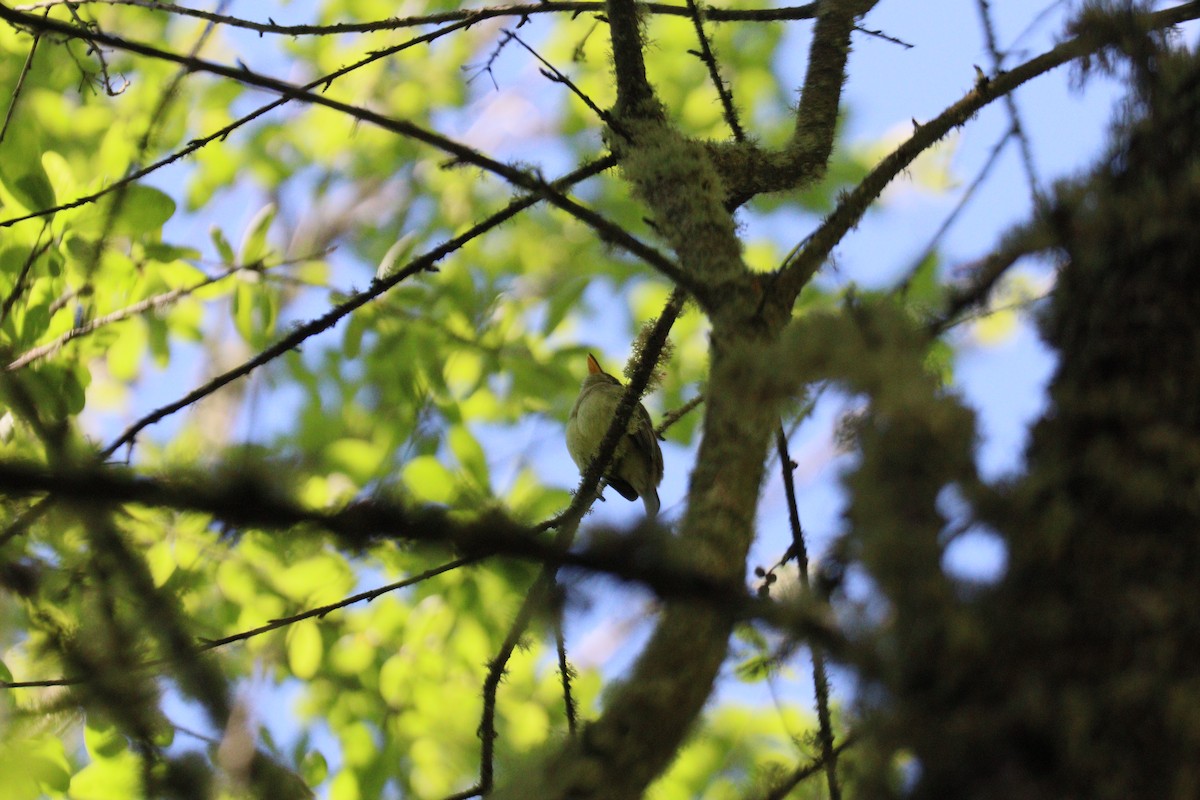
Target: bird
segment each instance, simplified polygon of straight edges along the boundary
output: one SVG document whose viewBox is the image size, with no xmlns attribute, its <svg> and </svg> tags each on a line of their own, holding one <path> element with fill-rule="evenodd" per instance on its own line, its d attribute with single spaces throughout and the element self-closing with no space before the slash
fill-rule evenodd
<svg viewBox="0 0 1200 800">
<path fill-rule="evenodd" d="M 648 517 L 658 516 L 660 504 L 657 488 L 663 478 L 663 464 L 661 450 L 648 412 L 642 403 L 638 403 L 631 418 L 627 432 L 618 445 L 615 455 L 603 476 L 606 482 L 627 500 L 634 501 L 641 497 Z M 620 403 L 625 388 L 618 379 L 604 372 L 595 357 L 589 353 L 587 359 L 588 375 L 584 378 L 579 395 L 570 413 L 566 431 L 567 449 L 582 475 L 595 456 Z"/>
</svg>

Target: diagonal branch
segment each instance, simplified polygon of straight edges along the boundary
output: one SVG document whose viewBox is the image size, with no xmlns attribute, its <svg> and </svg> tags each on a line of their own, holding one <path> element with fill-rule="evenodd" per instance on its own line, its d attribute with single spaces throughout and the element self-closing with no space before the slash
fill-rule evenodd
<svg viewBox="0 0 1200 800">
<path fill-rule="evenodd" d="M 827 755 L 822 755 L 806 764 L 796 768 L 788 776 L 772 787 L 767 794 L 755 800 L 785 800 L 798 785 L 826 767 Z M 836 756 L 855 743 L 856 735 L 852 733 L 843 738 L 842 742 L 835 748 L 832 755 Z"/>
<path fill-rule="evenodd" d="M 136 181 L 189 155 L 216 140 L 223 140 L 232 132 L 276 108 L 288 103 L 292 98 L 284 96 L 258 108 L 204 137 L 193 139 L 183 148 L 155 162 L 129 173 L 119 180 L 91 194 L 80 196 L 71 201 L 52 207 L 31 212 L 21 216 L 0 220 L 0 228 L 8 227 L 32 218 L 48 216 L 60 211 L 78 207 L 95 201 L 108 194 L 119 190 L 122 186 Z M 328 86 L 335 80 L 372 63 L 417 45 L 433 41 L 468 25 L 468 23 L 458 22 L 410 39 L 397 45 L 373 52 L 358 61 L 304 84 L 302 89 L 311 90 Z"/>
<path fill-rule="evenodd" d="M 7 107 L 2 124 L 0 124 L 0 143 L 4 139 L 10 125 L 16 106 L 21 95 L 25 80 L 31 70 L 34 57 L 41 39 L 40 35 L 35 35 L 24 63 L 19 74 Z"/>
<path fill-rule="evenodd" d="M 557 530 L 553 546 L 556 552 L 566 553 L 573 542 L 582 519 L 596 499 L 600 481 L 612 460 L 656 365 L 670 330 L 682 309 L 687 295 L 677 288 L 671 295 L 644 346 L 639 360 L 595 456 L 583 475 L 571 505 L 560 515 L 537 528 L 543 530 L 553 527 Z M 483 706 L 479 734 L 481 741 L 480 789 L 484 793 L 491 792 L 494 782 L 495 701 L 499 685 L 514 650 L 532 622 L 534 613 L 551 603 L 556 590 L 558 563 L 548 563 L 529 590 L 495 658 L 490 661 L 482 692 Z"/>
<path fill-rule="evenodd" d="M 697 54 L 704 63 L 709 72 L 710 78 L 718 94 L 726 121 L 736 141 L 741 142 L 746 138 L 738 119 L 731 92 L 721 76 L 718 64 L 707 35 L 704 30 L 701 12 L 696 0 L 687 0 L 700 48 Z"/>
<path fill-rule="evenodd" d="M 1005 94 L 1004 100 L 1006 109 L 1010 118 L 1012 134 L 1016 136 L 1020 150 L 1022 162 L 1035 207 L 1041 205 L 1042 193 L 1029 138 L 1024 130 L 1014 94 Z M 992 61 L 993 72 L 999 74 L 1002 70 L 1004 57 L 999 48 L 988 0 L 977 0 L 977 5 L 988 51 Z"/>
<path fill-rule="evenodd" d="M 1094 35 L 1075 37 L 1009 71 L 978 81 L 973 89 L 931 121 L 918 127 L 911 137 L 888 156 L 848 194 L 811 237 L 806 246 L 779 269 L 777 287 L 779 301 L 788 307 L 849 230 L 858 223 L 886 186 L 922 153 L 956 127 L 961 126 L 982 108 L 1030 80 L 1073 60 L 1096 52 L 1111 44 L 1110 40 Z M 1147 15 L 1148 26 L 1153 29 L 1168 27 L 1200 16 L 1200 3 L 1190 2 Z"/>
<path fill-rule="evenodd" d="M 596 212 L 567 197 L 539 177 L 494 159 L 459 142 L 409 121 L 392 117 L 358 106 L 332 99 L 294 84 L 254 72 L 245 68 L 236 68 L 194 57 L 182 55 L 146 44 L 19 12 L 0 4 L 0 18 L 16 26 L 79 39 L 178 64 L 192 71 L 206 72 L 312 104 L 323 106 L 397 134 L 437 148 L 453 156 L 455 161 L 473 165 L 499 176 L 514 186 L 537 194 L 595 230 L 602 240 L 626 249 L 677 283 L 694 289 L 694 281 L 669 259 Z"/>
<path fill-rule="evenodd" d="M 540 200 L 539 195 L 528 195 L 512 202 L 483 221 L 411 261 L 408 265 L 385 278 L 374 282 L 370 288 L 355 294 L 323 315 L 295 328 L 287 335 L 252 358 L 218 376 L 179 399 L 154 410 L 130 426 L 102 451 L 101 458 L 108 458 L 123 445 L 130 444 L 143 429 L 190 405 L 300 345 L 303 341 L 331 328 L 350 313 L 413 275 L 432 269 L 436 263 L 468 242 L 499 225 Z M 553 185 L 565 188 L 614 165 L 615 159 L 611 156 L 591 163 L 565 176 Z"/>
<path fill-rule="evenodd" d="M 947 233 L 970 202 L 974 195 L 987 179 L 994 167 L 999 163 L 999 159 L 1005 147 L 1014 134 L 1011 126 L 994 145 L 983 165 L 960 196 L 954 207 L 928 241 L 926 245 L 912 261 L 906 270 L 904 276 L 892 290 L 898 296 L 902 298 L 906 296 L 913 281 L 924 263 L 933 256 Z"/>
<path fill-rule="evenodd" d="M 272 631 L 312 618 L 323 618 L 333 612 L 361 602 L 370 602 L 381 596 L 424 581 L 436 576 L 481 560 L 481 556 L 472 556 L 452 560 L 418 574 L 374 589 L 355 594 L 333 603 L 309 609 L 291 616 L 271 620 L 263 625 L 218 639 L 204 640 L 193 649 L 196 655 L 234 643 L 248 640 Z M 7 682 L 3 684 L 4 688 L 13 689 L 75 685 L 86 682 L 86 678 L 80 677 Z M 143 662 L 141 668 L 150 669 L 166 663 L 166 659 L 158 658 Z"/>
<path fill-rule="evenodd" d="M 210 275 L 191 285 L 170 290 L 156 295 L 69 329 L 51 341 L 30 349 L 16 358 L 5 367 L 4 371 L 14 371 L 22 368 L 35 361 L 53 354 L 74 339 L 91 334 L 98 329 L 149 311 L 163 308 L 202 289 L 225 280 L 245 270 L 263 271 L 263 267 L 248 267 L 240 265 L 228 269 L 216 275 Z"/>
</svg>

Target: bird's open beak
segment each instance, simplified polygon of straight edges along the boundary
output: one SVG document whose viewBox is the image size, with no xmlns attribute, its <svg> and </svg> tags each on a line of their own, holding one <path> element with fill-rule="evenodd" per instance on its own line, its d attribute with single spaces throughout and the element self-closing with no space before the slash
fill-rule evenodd
<svg viewBox="0 0 1200 800">
<path fill-rule="evenodd" d="M 589 374 L 601 374 L 603 371 L 598 362 L 593 355 L 589 353 L 587 359 L 588 368 Z"/>
</svg>

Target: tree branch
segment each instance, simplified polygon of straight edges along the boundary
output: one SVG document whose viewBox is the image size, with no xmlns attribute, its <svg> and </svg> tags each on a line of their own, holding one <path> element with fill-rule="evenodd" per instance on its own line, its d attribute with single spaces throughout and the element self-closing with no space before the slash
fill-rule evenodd
<svg viewBox="0 0 1200 800">
<path fill-rule="evenodd" d="M 407 508 L 392 502 L 364 501 L 333 511 L 305 508 L 279 492 L 279 474 L 242 469 L 235 474 L 176 476 L 169 480 L 145 477 L 110 466 L 50 469 L 29 461 L 0 460 L 0 495 L 14 497 L 48 493 L 62 500 L 97 510 L 131 503 L 208 514 L 235 527 L 271 530 L 319 529 L 335 535 L 343 547 L 359 549 L 384 541 L 404 541 L 461 552 L 460 560 L 475 561 L 494 555 L 541 563 L 551 569 L 568 568 L 609 575 L 620 580 L 643 585 L 662 598 L 718 609 L 736 619 L 758 619 L 839 648 L 842 642 L 819 608 L 807 603 L 785 604 L 750 596 L 740 575 L 720 575 L 696 567 L 685 547 L 650 523 L 641 525 L 633 534 L 622 532 L 596 536 L 586 549 L 572 551 L 536 535 L 536 529 L 517 522 L 496 510 L 465 520 L 437 506 Z"/>
<path fill-rule="evenodd" d="M 46 0 L 42 2 L 13 6 L 18 11 L 33 11 L 66 5 L 81 6 L 91 5 L 132 6 L 202 19 L 233 27 L 243 28 L 261 33 L 289 36 L 344 34 L 392 30 L 426 25 L 459 22 L 468 26 L 497 17 L 524 17 L 552 13 L 577 15 L 587 13 L 603 13 L 607 4 L 601 0 L 557 2 L 553 0 L 535 3 L 502 5 L 457 10 L 361 23 L 339 23 L 331 25 L 281 25 L 273 22 L 263 23 L 153 0 Z M 777 8 L 743 9 L 709 8 L 704 13 L 705 19 L 715 22 L 771 22 L 809 19 L 816 16 L 818 3 L 811 2 L 803 5 Z M 641 6 L 650 14 L 686 17 L 690 14 L 688 7 L 662 3 L 646 3 Z"/>
<path fill-rule="evenodd" d="M 491 158 L 476 150 L 414 123 L 330 98 L 296 85 L 254 72 L 246 68 L 234 68 L 195 57 L 185 56 L 141 43 L 44 18 L 21 13 L 0 4 L 0 18 L 16 26 L 79 39 L 178 64 L 192 71 L 207 72 L 312 104 L 323 106 L 397 134 L 422 142 L 450 154 L 457 161 L 473 165 L 499 176 L 514 186 L 539 194 L 552 204 L 594 229 L 602 240 L 626 249 L 677 283 L 685 286 L 694 285 L 691 278 L 677 268 L 673 262 L 599 214 L 567 197 L 539 177 Z"/>
<path fill-rule="evenodd" d="M 829 707 L 829 685 L 823 649 L 818 644 L 810 643 L 814 692 L 818 722 L 818 731 L 822 754 L 821 759 L 826 775 L 826 781 L 830 800 L 840 800 L 841 792 L 837 774 L 837 759 Z M 788 508 L 792 540 L 790 551 L 796 562 L 800 584 L 807 595 L 810 591 L 809 560 L 800 519 L 794 484 L 794 471 L 797 465 L 790 456 L 787 438 L 781 419 L 776 436 L 776 444 Z"/>
<path fill-rule="evenodd" d="M 606 4 L 613 51 L 612 57 L 616 79 L 617 101 L 615 110 L 617 118 L 644 119 L 663 119 L 663 109 L 657 100 L 647 77 L 642 49 L 643 45 L 637 0 L 609 0 Z"/>
<path fill-rule="evenodd" d="M 983 107 L 1028 81 L 1070 61 L 1096 52 L 1111 44 L 1111 39 L 1091 35 L 1075 37 L 1009 71 L 978 81 L 971 91 L 933 120 L 918 127 L 911 137 L 888 156 L 842 200 L 794 259 L 780 268 L 776 288 L 788 306 L 825 261 L 834 248 L 874 202 L 886 186 L 922 153 L 954 128 L 962 125 Z M 1200 17 L 1200 4 L 1192 2 L 1147 15 L 1150 26 L 1157 29 Z"/>
<path fill-rule="evenodd" d="M 703 26 L 702 12 L 696 0 L 687 0 L 700 48 L 697 54 L 709 71 L 710 78 L 718 94 L 726 121 L 736 141 L 741 142 L 745 140 L 745 134 L 739 122 L 732 95 L 720 73 L 717 60 Z"/>
<path fill-rule="evenodd" d="M 95 201 L 108 194 L 113 192 L 189 155 L 216 140 L 223 140 L 232 132 L 274 109 L 285 104 L 294 98 L 284 96 L 262 106 L 204 137 L 193 139 L 183 148 L 151 164 L 133 171 L 111 184 L 91 194 L 80 196 L 71 201 L 55 206 L 30 212 L 24 215 L 0 220 L 0 228 L 8 227 L 32 218 L 48 216 L 60 211 L 78 207 Z M 462 21 L 419 36 L 392 47 L 373 52 L 358 61 L 322 76 L 302 86 L 305 90 L 327 87 L 335 80 L 374 62 L 417 45 L 433 41 L 466 26 Z"/>
<path fill-rule="evenodd" d="M 538 532 L 552 528 L 557 530 L 553 546 L 555 553 L 566 553 L 571 547 L 582 519 L 596 499 L 598 486 L 628 429 L 628 424 L 656 366 L 670 331 L 687 297 L 677 288 L 670 297 L 647 340 L 607 430 L 592 461 L 584 472 L 571 504 L 563 513 L 537 527 Z M 512 654 L 531 623 L 535 612 L 549 604 L 556 589 L 558 561 L 546 564 L 529 590 L 495 658 L 490 661 L 482 690 L 483 703 L 479 733 L 481 740 L 480 790 L 484 793 L 491 792 L 494 782 L 495 703 L 499 685 Z"/>
<path fill-rule="evenodd" d="M 788 150 L 799 171 L 803 172 L 808 180 L 816 180 L 825 170 L 834 142 L 842 89 L 846 78 L 845 70 L 850 48 L 850 39 L 857 19 L 871 9 L 878 0 L 828 0 L 821 5 L 810 48 L 807 71 L 796 116 L 795 128 Z"/>
<path fill-rule="evenodd" d="M 486 219 L 413 260 L 408 265 L 383 279 L 375 281 L 369 289 L 353 295 L 321 316 L 295 328 L 286 336 L 245 362 L 219 375 L 175 401 L 154 410 L 130 426 L 100 453 L 102 458 L 110 457 L 123 445 L 132 443 L 142 430 L 207 396 L 231 382 L 248 374 L 259 367 L 292 350 L 309 338 L 331 328 L 351 312 L 413 275 L 433 268 L 436 263 L 465 244 L 538 202 L 542 198 L 537 195 L 528 195 L 512 202 Z M 610 156 L 587 165 L 554 182 L 564 188 L 613 166 L 616 159 Z"/>
</svg>

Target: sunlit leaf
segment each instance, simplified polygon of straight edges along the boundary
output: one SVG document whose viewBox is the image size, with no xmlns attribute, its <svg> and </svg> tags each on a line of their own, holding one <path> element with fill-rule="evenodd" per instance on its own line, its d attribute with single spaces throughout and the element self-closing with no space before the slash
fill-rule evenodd
<svg viewBox="0 0 1200 800">
<path fill-rule="evenodd" d="M 315 621 L 302 621 L 289 626 L 286 638 L 287 646 L 288 664 L 294 676 L 302 680 L 310 679 L 316 674 L 324 655 L 321 635 Z"/>
</svg>

